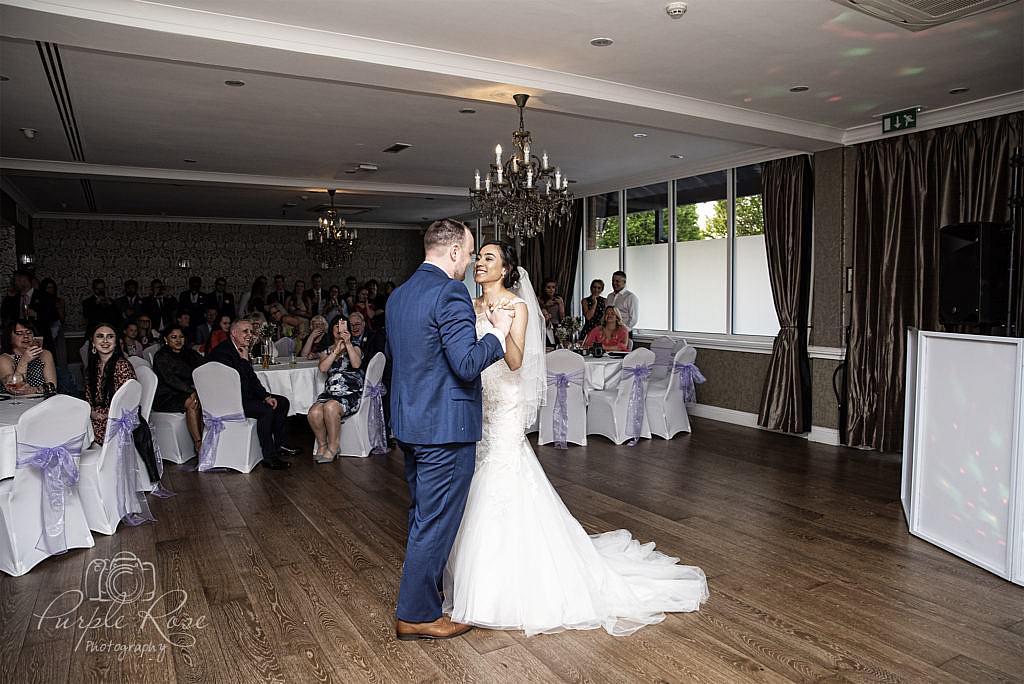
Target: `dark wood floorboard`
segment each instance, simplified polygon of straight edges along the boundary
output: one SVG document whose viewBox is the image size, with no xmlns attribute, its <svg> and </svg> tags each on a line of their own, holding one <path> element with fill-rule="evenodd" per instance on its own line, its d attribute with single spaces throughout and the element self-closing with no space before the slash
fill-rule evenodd
<svg viewBox="0 0 1024 684">
<path fill-rule="evenodd" d="M 597 631 L 526 637 L 519 633 L 476 630 L 454 641 L 429 643 L 397 642 L 393 636 L 393 611 L 403 557 L 408 499 L 399 452 L 317 466 L 309 460 L 311 437 L 300 419 L 292 422 L 293 437 L 307 448 L 289 472 L 206 473 L 169 465 L 166 478 L 177 497 L 150 500 L 158 523 L 96 537 L 96 547 L 49 559 L 23 578 L 0 577 L 0 682 L 231 682 L 754 682 L 1024 682 L 1024 591 L 907 533 L 899 500 L 900 464 L 890 457 L 694 418 L 694 433 L 669 441 L 644 441 L 634 448 L 615 447 L 601 438 L 563 453 L 544 446 L 538 453 L 552 484 L 590 533 L 622 528 L 707 572 L 712 598 L 700 613 L 674 615 L 625 639 Z M 130 552 L 144 564 L 113 579 L 98 573 L 92 562 L 108 563 L 120 552 Z M 132 595 L 121 603 L 92 600 L 106 590 Z"/>
</svg>

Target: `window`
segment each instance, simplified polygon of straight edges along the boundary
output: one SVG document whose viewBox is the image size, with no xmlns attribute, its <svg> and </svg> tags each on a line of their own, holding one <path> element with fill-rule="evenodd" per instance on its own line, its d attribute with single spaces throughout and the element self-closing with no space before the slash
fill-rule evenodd
<svg viewBox="0 0 1024 684">
<path fill-rule="evenodd" d="M 675 197 L 676 229 L 675 260 L 674 329 L 682 331 L 727 333 L 728 262 L 727 197 L 727 172 L 721 171 L 677 180 Z"/>
<path fill-rule="evenodd" d="M 668 182 L 655 184 L 626 190 L 626 243 L 624 271 L 627 275 L 626 289 L 636 294 L 639 304 L 639 319 L 634 327 L 663 330 L 669 328 L 669 248 L 670 228 L 668 218 Z"/>
<path fill-rule="evenodd" d="M 734 204 L 735 232 L 733 332 L 737 334 L 776 336 L 779 329 L 769 278 L 764 233 L 764 221 L 762 199 L 761 166 L 757 164 L 736 168 L 736 188 Z"/>
<path fill-rule="evenodd" d="M 589 296 L 589 283 L 596 278 L 605 282 L 605 297 L 610 291 L 612 273 L 619 269 L 620 226 L 619 217 L 619 192 L 612 192 L 607 194 L 589 197 L 586 204 L 586 212 L 585 239 L 583 253 L 583 287 L 579 297 Z"/>
</svg>

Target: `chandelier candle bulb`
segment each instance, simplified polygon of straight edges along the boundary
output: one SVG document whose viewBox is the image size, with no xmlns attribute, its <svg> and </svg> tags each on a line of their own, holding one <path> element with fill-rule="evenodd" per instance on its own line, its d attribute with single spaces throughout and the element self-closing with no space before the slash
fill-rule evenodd
<svg viewBox="0 0 1024 684">
<path fill-rule="evenodd" d="M 490 194 L 491 190 L 491 179 L 489 175 L 485 180 L 485 192 Z"/>
<path fill-rule="evenodd" d="M 479 191 L 481 186 L 479 169 L 478 168 L 475 172 L 475 179 L 474 177 L 475 185 L 475 190 Z"/>
<path fill-rule="evenodd" d="M 495 148 L 495 152 L 496 166 L 500 168 L 502 164 L 501 157 L 502 152 L 502 148 L 499 143 Z"/>
<path fill-rule="evenodd" d="M 556 166 L 555 173 L 555 187 L 557 191 L 561 186 L 561 175 L 560 168 Z"/>
<path fill-rule="evenodd" d="M 497 184 L 502 186 L 503 182 L 503 172 L 501 167 L 499 166 L 497 170 Z"/>
<path fill-rule="evenodd" d="M 529 143 L 525 143 L 523 149 L 523 159 L 525 164 L 530 165 L 530 147 Z"/>
<path fill-rule="evenodd" d="M 526 178 L 526 188 L 533 188 L 533 173 L 532 168 L 528 168 Z"/>
<path fill-rule="evenodd" d="M 546 150 L 544 150 L 542 156 L 542 166 L 543 170 L 547 170 L 549 167 L 548 160 L 548 156 Z"/>
<path fill-rule="evenodd" d="M 511 166 L 512 172 L 513 174 L 518 173 L 518 162 L 517 157 L 513 156 L 511 162 Z"/>
</svg>

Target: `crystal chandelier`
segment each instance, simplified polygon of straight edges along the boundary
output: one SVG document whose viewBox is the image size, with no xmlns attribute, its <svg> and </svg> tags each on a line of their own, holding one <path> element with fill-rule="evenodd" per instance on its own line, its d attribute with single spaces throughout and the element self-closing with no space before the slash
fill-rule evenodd
<svg viewBox="0 0 1024 684">
<path fill-rule="evenodd" d="M 501 144 L 495 146 L 495 162 L 490 165 L 483 183 L 479 169 L 475 171 L 474 184 L 470 189 L 471 207 L 479 216 L 505 228 L 506 233 L 513 239 L 531 238 L 543 232 L 548 225 L 559 225 L 570 217 L 573 196 L 568 189 L 569 179 L 561 173 L 560 168 L 551 164 L 545 150 L 539 158 L 531 154 L 532 134 L 524 129 L 523 113 L 529 94 L 515 94 L 513 98 L 519 110 L 519 129 L 513 132 L 513 147 L 511 156 L 503 161 Z"/>
<path fill-rule="evenodd" d="M 329 189 L 328 193 L 330 197 L 330 207 L 323 210 L 319 217 L 317 227 L 308 229 L 306 241 L 306 251 L 323 269 L 332 269 L 338 267 L 351 258 L 358 240 L 358 229 L 347 227 L 345 219 L 341 217 L 334 205 L 335 189 Z"/>
</svg>

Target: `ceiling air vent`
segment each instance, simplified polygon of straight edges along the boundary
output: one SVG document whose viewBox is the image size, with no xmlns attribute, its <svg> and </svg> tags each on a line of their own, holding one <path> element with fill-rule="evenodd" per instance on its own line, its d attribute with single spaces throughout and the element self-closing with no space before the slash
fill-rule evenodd
<svg viewBox="0 0 1024 684">
<path fill-rule="evenodd" d="M 832 0 L 836 3 L 911 31 L 919 31 L 954 21 L 1016 2 L 1018 0 Z"/>
<path fill-rule="evenodd" d="M 397 142 L 382 150 L 383 152 L 397 154 L 413 146 L 406 143 Z"/>
<path fill-rule="evenodd" d="M 365 213 L 380 207 L 377 205 L 355 205 L 335 204 L 335 208 L 341 216 L 349 217 Z M 306 209 L 310 212 L 319 214 L 330 208 L 330 203 L 322 203 Z"/>
</svg>

